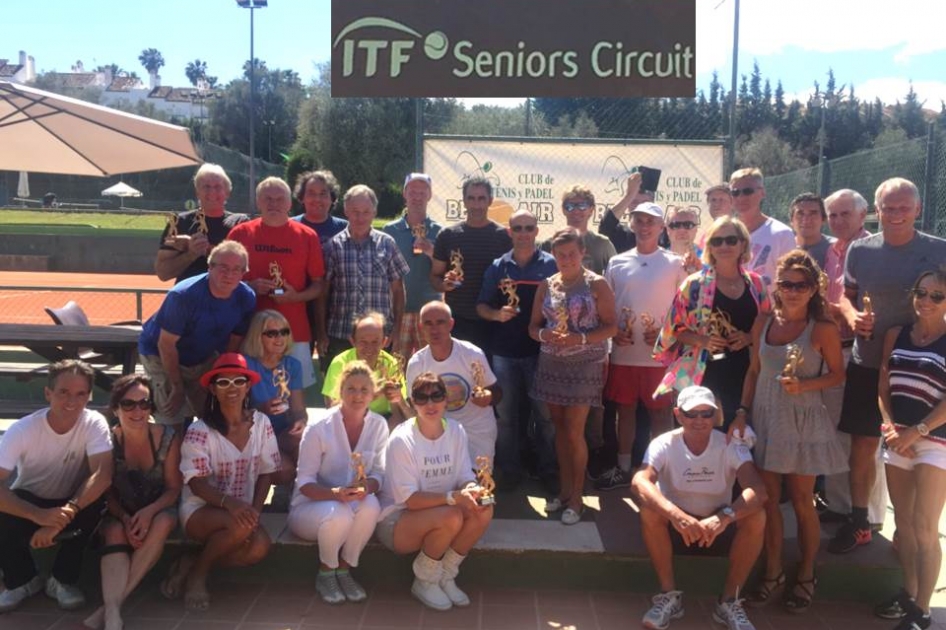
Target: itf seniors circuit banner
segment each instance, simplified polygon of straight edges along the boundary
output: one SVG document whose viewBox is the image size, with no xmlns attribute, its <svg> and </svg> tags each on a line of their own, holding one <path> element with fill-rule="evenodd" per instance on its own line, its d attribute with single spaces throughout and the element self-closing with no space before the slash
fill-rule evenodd
<svg viewBox="0 0 946 630">
<path fill-rule="evenodd" d="M 693 97 L 695 90 L 695 0 L 386 0 L 332 0 L 332 95 L 338 97 L 412 96 L 419 97 Z"/>
<path fill-rule="evenodd" d="M 723 149 L 722 144 L 686 144 L 570 142 L 559 139 L 530 142 L 496 139 L 424 138 L 424 171 L 433 178 L 432 200 L 428 207 L 430 216 L 446 225 L 464 221 L 466 213 L 462 201 L 462 185 L 465 180 L 474 176 L 486 177 L 493 185 L 494 199 L 489 212 L 490 218 L 505 225 L 511 213 L 520 209 L 527 209 L 536 216 L 544 238 L 566 225 L 561 205 L 562 191 L 578 183 L 594 192 L 597 209 L 592 221 L 597 226 L 605 212 L 623 197 L 627 180 L 635 167 L 644 166 L 660 169 L 662 173 L 655 199 L 665 210 L 670 206 L 694 207 L 699 215 L 702 209 L 705 189 L 722 181 Z M 702 222 L 709 223 L 708 214 Z"/>
</svg>

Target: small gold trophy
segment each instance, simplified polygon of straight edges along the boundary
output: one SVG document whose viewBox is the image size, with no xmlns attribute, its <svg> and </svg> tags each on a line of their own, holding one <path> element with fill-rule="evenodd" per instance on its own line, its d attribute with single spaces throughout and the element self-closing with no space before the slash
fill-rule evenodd
<svg viewBox="0 0 946 630">
<path fill-rule="evenodd" d="M 388 385 L 400 388 L 403 383 L 406 363 L 406 358 L 402 355 L 396 352 L 390 354 L 395 360 L 394 364 L 388 364 L 385 376 L 386 386 Z"/>
<path fill-rule="evenodd" d="M 731 321 L 729 314 L 715 309 L 707 318 L 707 331 L 709 335 L 714 336 L 728 337 L 730 333 L 737 330 Z M 710 360 L 720 360 L 726 358 L 726 351 L 721 351 L 710 356 Z"/>
<path fill-rule="evenodd" d="M 480 491 L 477 503 L 482 506 L 494 505 L 496 501 L 494 493 L 495 485 L 491 472 L 490 459 L 486 456 L 477 456 L 475 460 L 476 468 L 475 473 Z"/>
<path fill-rule="evenodd" d="M 564 303 L 560 303 L 554 307 L 555 320 L 554 331 L 559 334 L 564 335 L 568 334 L 569 330 L 568 325 L 568 313 Z"/>
<path fill-rule="evenodd" d="M 274 287 L 271 292 L 271 295 L 279 296 L 284 294 L 285 292 L 284 288 L 285 284 L 282 274 L 281 266 L 275 261 L 269 262 L 269 270 L 270 276 L 274 284 Z"/>
<path fill-rule="evenodd" d="M 485 381 L 485 371 L 482 365 L 479 361 L 473 360 L 470 367 L 474 384 L 472 392 L 472 397 L 480 397 L 486 394 Z"/>
<path fill-rule="evenodd" d="M 450 254 L 450 271 L 453 275 L 453 283 L 455 287 L 461 286 L 464 280 L 464 272 L 462 267 L 464 259 L 461 251 L 457 249 L 458 250 L 452 250 Z"/>
<path fill-rule="evenodd" d="M 410 228 L 414 237 L 413 248 L 412 250 L 414 255 L 420 255 L 424 253 L 423 250 L 419 246 L 418 241 L 426 239 L 427 229 L 425 223 L 420 223 Z"/>
<path fill-rule="evenodd" d="M 633 309 L 629 307 L 622 307 L 621 309 L 624 332 L 632 345 L 634 344 L 633 333 L 633 326 L 637 319 L 637 316 Z"/>
<path fill-rule="evenodd" d="M 352 452 L 351 457 L 351 466 L 354 473 L 354 478 L 349 487 L 362 490 L 367 492 L 367 477 L 362 454 L 358 452 Z"/>
<path fill-rule="evenodd" d="M 781 372 L 780 376 L 783 378 L 796 378 L 798 368 L 804 361 L 802 349 L 798 344 L 791 343 L 786 346 L 786 363 Z"/>
<path fill-rule="evenodd" d="M 874 311 L 872 304 L 872 299 L 869 292 L 865 291 L 862 299 L 863 309 L 864 313 L 868 315 L 872 315 Z M 865 336 L 865 339 L 870 340 L 873 338 L 873 334 Z"/>
<path fill-rule="evenodd" d="M 517 282 L 513 281 L 508 275 L 499 283 L 499 288 L 506 297 L 507 301 L 507 306 L 512 307 L 518 314 L 520 311 L 519 305 L 521 300 L 517 294 Z"/>
<path fill-rule="evenodd" d="M 209 231 L 209 228 L 207 223 L 206 216 L 202 208 L 199 208 L 196 212 L 195 216 L 195 220 L 197 228 L 197 232 L 202 234 L 207 235 Z"/>
<path fill-rule="evenodd" d="M 164 241 L 172 241 L 178 237 L 178 216 L 172 212 L 166 214 L 167 226 L 167 234 Z"/>
<path fill-rule="evenodd" d="M 280 401 L 273 408 L 273 413 L 278 414 L 285 413 L 289 408 L 290 390 L 288 384 L 288 373 L 281 365 L 273 370 L 272 381 L 277 391 L 277 397 Z"/>
</svg>

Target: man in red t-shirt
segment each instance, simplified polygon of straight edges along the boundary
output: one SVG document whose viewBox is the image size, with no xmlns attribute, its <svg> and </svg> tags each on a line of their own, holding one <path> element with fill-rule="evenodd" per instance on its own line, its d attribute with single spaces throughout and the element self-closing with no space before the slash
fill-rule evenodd
<svg viewBox="0 0 946 630">
<path fill-rule="evenodd" d="M 289 186 L 280 178 L 268 177 L 257 186 L 257 207 L 262 217 L 236 226 L 227 237 L 244 245 L 249 255 L 249 270 L 244 279 L 257 293 L 257 310 L 274 309 L 283 314 L 289 322 L 294 342 L 291 353 L 303 365 L 303 387 L 307 388 L 316 382 L 310 343 L 311 331 L 306 312 L 306 303 L 320 296 L 323 288 L 324 266 L 322 252 L 317 233 L 301 223 L 289 220 L 291 193 Z"/>
</svg>

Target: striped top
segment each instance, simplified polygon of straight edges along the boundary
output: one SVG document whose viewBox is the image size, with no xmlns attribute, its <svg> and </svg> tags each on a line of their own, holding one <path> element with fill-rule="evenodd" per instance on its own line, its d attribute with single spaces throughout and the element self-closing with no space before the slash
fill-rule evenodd
<svg viewBox="0 0 946 630">
<path fill-rule="evenodd" d="M 929 413 L 946 395 L 946 334 L 927 346 L 919 346 L 913 343 L 910 335 L 913 325 L 903 326 L 895 342 L 894 348 L 888 361 L 891 401 L 895 424 L 902 426 L 914 426 L 923 421 Z M 946 443 L 946 424 L 931 431 L 930 436 Z"/>
</svg>

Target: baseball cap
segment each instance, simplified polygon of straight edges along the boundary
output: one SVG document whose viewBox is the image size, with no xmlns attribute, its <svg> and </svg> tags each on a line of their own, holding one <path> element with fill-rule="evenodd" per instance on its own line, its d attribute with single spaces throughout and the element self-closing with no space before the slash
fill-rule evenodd
<svg viewBox="0 0 946 630">
<path fill-rule="evenodd" d="M 407 175 L 404 182 L 404 188 L 411 182 L 416 180 L 420 180 L 426 182 L 428 186 L 432 186 L 432 179 L 428 174 L 424 173 L 416 172 L 412 172 Z"/>
<path fill-rule="evenodd" d="M 660 218 L 664 218 L 664 210 L 658 205 L 651 202 L 645 202 L 638 205 L 630 211 L 633 213 L 641 213 Z"/>
<path fill-rule="evenodd" d="M 698 406 L 705 405 L 712 407 L 714 409 L 718 409 L 714 394 L 708 388 L 700 386 L 690 386 L 683 389 L 678 396 L 677 405 L 682 411 L 690 411 Z"/>
</svg>

